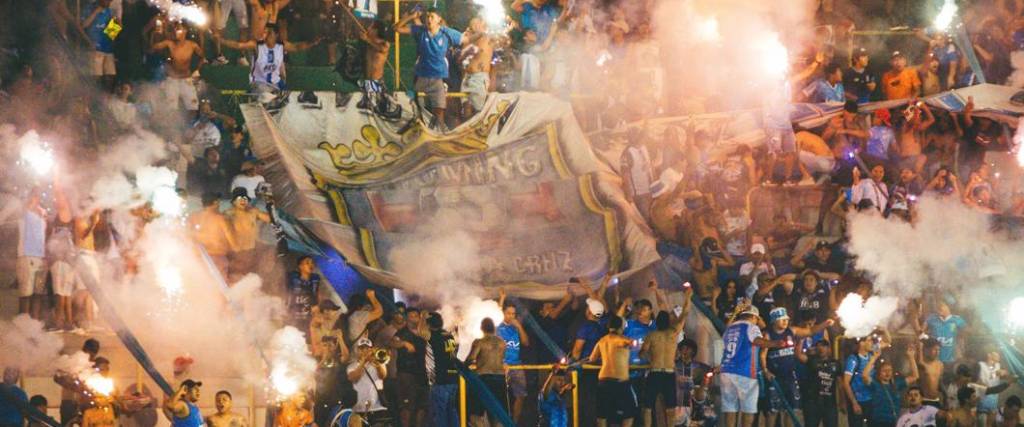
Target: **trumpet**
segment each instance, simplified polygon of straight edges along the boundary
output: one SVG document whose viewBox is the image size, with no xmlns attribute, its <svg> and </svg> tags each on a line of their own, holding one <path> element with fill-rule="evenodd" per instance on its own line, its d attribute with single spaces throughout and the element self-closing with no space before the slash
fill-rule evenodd
<svg viewBox="0 0 1024 427">
<path fill-rule="evenodd" d="M 374 348 L 371 354 L 375 362 L 381 365 L 387 365 L 390 361 L 390 350 L 386 348 Z"/>
</svg>

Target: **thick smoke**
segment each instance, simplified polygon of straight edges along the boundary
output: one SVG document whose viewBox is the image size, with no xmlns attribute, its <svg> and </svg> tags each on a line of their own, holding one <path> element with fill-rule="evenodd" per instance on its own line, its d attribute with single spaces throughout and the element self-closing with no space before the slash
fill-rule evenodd
<svg viewBox="0 0 1024 427">
<path fill-rule="evenodd" d="M 894 297 L 871 296 L 865 301 L 861 295 L 852 292 L 840 304 L 836 312 L 845 330 L 845 336 L 854 338 L 867 336 L 880 326 L 884 326 L 886 321 L 898 308 L 898 299 Z"/>
<path fill-rule="evenodd" d="M 1000 318 L 1001 309 L 1014 297 L 1022 294 L 1018 279 L 1024 275 L 1024 261 L 1021 243 L 1009 240 L 1006 236 L 993 231 L 990 216 L 973 210 L 956 200 L 942 199 L 927 196 L 920 199 L 917 218 L 914 224 L 869 214 L 854 214 L 850 220 L 850 251 L 856 258 L 856 267 L 869 273 L 874 283 L 874 290 L 879 296 L 897 298 L 905 304 L 909 299 L 925 296 L 934 297 L 965 306 L 988 307 L 979 311 L 990 326 L 999 327 L 1005 326 L 1006 320 Z M 875 311 L 863 315 L 882 320 L 887 319 L 892 313 L 887 304 L 868 305 Z M 960 301 L 953 301 L 954 296 L 959 296 Z"/>
<path fill-rule="evenodd" d="M 63 347 L 63 341 L 57 336 L 45 332 L 43 324 L 39 321 L 31 318 L 26 314 L 22 314 L 15 317 L 10 321 L 0 321 L 0 367 L 13 367 L 18 368 L 25 372 L 35 372 L 50 368 L 60 356 L 59 352 Z"/>
<path fill-rule="evenodd" d="M 473 237 L 460 229 L 457 219 L 442 214 L 417 230 L 418 240 L 404 245 L 394 250 L 390 260 L 394 270 L 407 286 L 402 290 L 413 294 L 427 302 L 440 305 L 446 328 L 455 330 L 458 336 L 460 357 L 468 353 L 472 340 L 480 337 L 480 323 L 486 316 L 498 323 L 502 318 L 501 309 L 495 301 L 482 299 L 487 294 L 482 287 L 484 268 L 479 255 L 479 245 Z"/>
</svg>

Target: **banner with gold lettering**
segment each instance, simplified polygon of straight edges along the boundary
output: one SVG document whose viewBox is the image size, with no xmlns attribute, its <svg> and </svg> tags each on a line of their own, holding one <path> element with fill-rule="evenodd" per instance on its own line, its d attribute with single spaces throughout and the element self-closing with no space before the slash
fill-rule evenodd
<svg viewBox="0 0 1024 427">
<path fill-rule="evenodd" d="M 586 276 L 596 279 L 605 272 L 639 269 L 659 259 L 649 228 L 622 193 L 620 177 L 596 154 L 578 125 L 568 103 L 548 95 L 536 93 L 490 94 L 481 112 L 452 131 L 441 133 L 426 129 L 402 94 L 397 95 L 403 111 L 400 117 L 382 117 L 359 107 L 359 95 L 317 92 L 314 101 L 292 93 L 287 104 L 269 110 L 258 104 L 241 104 L 256 155 L 264 162 L 263 174 L 273 187 L 275 203 L 314 236 L 339 251 L 352 266 L 373 283 L 406 289 L 428 283 L 451 283 L 451 276 L 471 286 L 515 285 L 508 288 L 509 294 L 539 298 L 559 298 L 569 277 Z M 424 266 L 437 265 L 436 271 L 424 271 Z M 440 277 L 423 277 L 437 272 Z"/>
</svg>

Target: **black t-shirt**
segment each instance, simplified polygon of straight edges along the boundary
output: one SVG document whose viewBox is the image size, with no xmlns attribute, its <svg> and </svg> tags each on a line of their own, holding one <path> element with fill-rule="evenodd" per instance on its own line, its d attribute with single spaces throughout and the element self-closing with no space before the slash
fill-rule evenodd
<svg viewBox="0 0 1024 427">
<path fill-rule="evenodd" d="M 302 279 L 298 272 L 290 272 L 287 290 L 288 311 L 289 315 L 292 319 L 298 319 L 307 320 L 311 318 L 311 312 L 313 305 L 317 303 L 317 298 L 320 281 L 320 275 L 313 273 L 308 280 Z"/>
<path fill-rule="evenodd" d="M 425 357 L 427 341 L 407 328 L 403 328 L 394 335 L 403 341 L 411 343 L 415 348 L 416 352 L 410 352 L 403 347 L 397 350 L 396 361 L 396 365 L 398 373 L 404 373 L 423 376 L 424 380 L 426 379 Z"/>
<path fill-rule="evenodd" d="M 331 409 L 341 404 L 342 399 L 346 390 L 354 390 L 352 384 L 348 379 L 345 365 L 337 361 L 333 366 L 327 367 L 322 365 L 317 367 L 316 376 L 316 392 L 314 414 L 316 414 L 316 420 L 318 425 L 326 425 L 330 423 L 328 418 L 331 413 Z"/>
<path fill-rule="evenodd" d="M 830 403 L 835 404 L 836 388 L 837 383 L 842 375 L 841 368 L 838 361 L 834 359 L 823 359 L 817 356 L 812 356 L 808 362 L 808 374 L 812 376 L 807 383 L 812 388 L 806 396 L 810 401 L 819 404 Z"/>
<path fill-rule="evenodd" d="M 432 331 L 429 342 L 429 346 L 432 351 L 434 361 L 435 385 L 449 385 L 456 384 L 458 376 L 456 371 L 455 359 L 458 348 L 457 342 L 452 335 L 444 331 Z"/>
<path fill-rule="evenodd" d="M 844 265 L 842 258 L 833 252 L 826 261 L 822 262 L 816 256 L 812 254 L 804 258 L 805 268 L 819 272 L 842 274 L 843 273 Z"/>
<path fill-rule="evenodd" d="M 798 294 L 797 301 L 796 322 L 802 322 L 807 319 L 814 318 L 816 323 L 823 321 L 828 317 L 829 305 L 827 292 L 819 288 L 812 292 L 808 293 L 801 289 Z"/>
<path fill-rule="evenodd" d="M 565 353 L 569 348 L 570 341 L 568 332 L 570 324 L 574 314 L 568 307 L 557 317 L 553 319 L 539 315 L 539 313 L 535 313 L 534 317 L 541 330 L 545 332 L 552 341 Z M 538 363 L 550 363 L 557 362 L 559 357 L 546 350 L 539 350 L 536 355 Z M 530 333 L 535 342 L 542 342 L 536 334 Z"/>
<path fill-rule="evenodd" d="M 843 73 L 843 80 L 844 88 L 858 97 L 858 102 L 866 102 L 870 101 L 872 91 L 868 90 L 867 85 L 869 83 L 875 82 L 876 78 L 866 70 L 859 72 L 852 68 L 848 68 Z"/>
</svg>

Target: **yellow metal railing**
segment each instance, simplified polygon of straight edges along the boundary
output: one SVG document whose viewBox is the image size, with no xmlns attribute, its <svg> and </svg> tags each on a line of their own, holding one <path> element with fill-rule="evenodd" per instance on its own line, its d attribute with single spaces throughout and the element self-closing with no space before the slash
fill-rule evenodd
<svg viewBox="0 0 1024 427">
<path fill-rule="evenodd" d="M 572 427 L 580 427 L 579 416 L 579 383 L 578 370 L 572 368 L 569 372 L 571 377 L 572 389 Z M 467 388 L 465 378 L 460 375 L 459 380 L 459 419 L 460 427 L 467 427 L 468 423 L 467 416 Z M 549 364 L 547 365 L 517 365 L 507 366 L 507 370 L 540 371 L 550 371 L 555 365 Z M 596 370 L 600 369 L 600 365 L 592 365 L 586 364 L 581 366 L 582 369 L 591 370 Z M 631 365 L 630 370 L 644 369 L 648 369 L 649 365 Z"/>
</svg>

